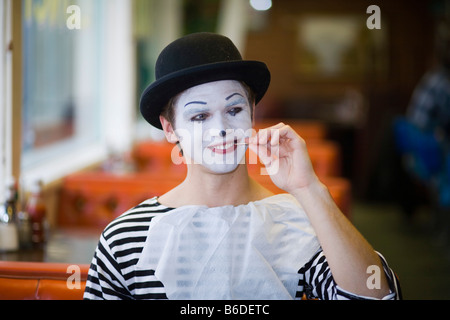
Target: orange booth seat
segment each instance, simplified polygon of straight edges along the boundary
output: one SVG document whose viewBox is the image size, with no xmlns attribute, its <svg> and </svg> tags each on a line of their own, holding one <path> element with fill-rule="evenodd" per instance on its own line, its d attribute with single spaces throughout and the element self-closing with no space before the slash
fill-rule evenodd
<svg viewBox="0 0 450 320">
<path fill-rule="evenodd" d="M 102 229 L 116 217 L 145 200 L 165 193 L 173 188 L 177 185 L 184 179 L 184 175 L 151 174 L 147 173 L 117 175 L 103 172 L 89 172 L 70 175 L 64 179 L 59 198 L 58 213 L 57 222 L 59 227 L 85 227 Z"/>
<path fill-rule="evenodd" d="M 83 298 L 89 267 L 89 265 L 75 265 L 55 263 L 25 262 L 20 262 L 0 261 L 0 300 L 80 300 Z"/>
<path fill-rule="evenodd" d="M 146 141 L 138 143 L 134 146 L 132 154 L 136 167 L 139 172 L 146 172 L 150 171 L 155 172 L 171 172 L 185 175 L 187 169 L 184 164 L 175 164 L 182 160 L 181 159 L 178 147 L 174 144 L 169 143 L 165 141 L 160 142 L 152 141 Z"/>
</svg>

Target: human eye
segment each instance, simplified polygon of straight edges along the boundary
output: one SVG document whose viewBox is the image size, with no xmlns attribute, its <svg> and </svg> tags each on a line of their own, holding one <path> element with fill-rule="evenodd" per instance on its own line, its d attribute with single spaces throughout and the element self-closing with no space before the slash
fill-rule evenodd
<svg viewBox="0 0 450 320">
<path fill-rule="evenodd" d="M 202 114 L 198 114 L 194 116 L 190 119 L 193 122 L 197 122 L 195 121 L 201 122 L 205 120 L 206 120 L 207 116 L 205 113 L 200 113 Z"/>
<path fill-rule="evenodd" d="M 242 109 L 241 107 L 235 107 L 231 109 L 227 112 L 231 115 L 234 116 L 243 110 Z"/>
</svg>

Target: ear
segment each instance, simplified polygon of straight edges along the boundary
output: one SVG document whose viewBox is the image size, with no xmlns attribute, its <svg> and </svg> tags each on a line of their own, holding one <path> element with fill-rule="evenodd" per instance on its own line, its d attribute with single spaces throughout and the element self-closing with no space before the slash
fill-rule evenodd
<svg viewBox="0 0 450 320">
<path fill-rule="evenodd" d="M 165 118 L 161 115 L 160 116 L 160 121 L 165 135 L 168 142 L 173 143 L 177 143 L 179 140 L 176 135 L 173 128 L 172 124 Z"/>
</svg>

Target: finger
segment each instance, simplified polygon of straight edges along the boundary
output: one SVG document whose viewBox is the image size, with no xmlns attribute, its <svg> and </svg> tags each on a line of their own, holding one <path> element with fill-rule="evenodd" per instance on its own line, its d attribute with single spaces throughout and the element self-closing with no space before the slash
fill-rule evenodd
<svg viewBox="0 0 450 320">
<path fill-rule="evenodd" d="M 263 129 L 259 131 L 258 130 L 257 139 L 258 139 L 257 143 L 261 145 L 264 145 L 268 143 L 270 136 L 270 131 L 267 129 Z"/>
<path fill-rule="evenodd" d="M 266 129 L 268 134 L 267 137 L 267 143 L 271 142 L 270 143 L 271 146 L 274 146 L 279 144 L 280 130 L 285 127 L 285 124 L 281 122 L 277 124 Z"/>
<path fill-rule="evenodd" d="M 286 126 L 286 134 L 289 139 L 294 139 L 303 140 L 303 138 L 293 129 L 289 126 Z"/>
<path fill-rule="evenodd" d="M 270 144 L 271 146 L 275 146 L 279 144 L 280 138 L 280 129 L 276 128 L 278 129 L 271 129 L 271 135 Z"/>
<path fill-rule="evenodd" d="M 269 129 L 278 129 L 283 127 L 284 126 L 286 125 L 282 122 L 279 123 L 273 126 L 266 128 Z"/>
<path fill-rule="evenodd" d="M 280 128 L 278 133 L 279 135 L 279 144 L 284 145 L 286 141 L 289 142 L 289 146 L 294 147 L 294 148 L 303 146 L 305 143 L 304 139 L 299 135 L 288 125 L 285 126 L 281 128 Z"/>
<path fill-rule="evenodd" d="M 285 126 L 284 123 L 279 123 L 275 125 L 267 128 L 261 129 L 256 133 L 256 135 L 251 138 L 250 139 L 249 143 L 260 144 L 267 144 L 269 143 L 271 139 L 272 133 Z"/>
</svg>

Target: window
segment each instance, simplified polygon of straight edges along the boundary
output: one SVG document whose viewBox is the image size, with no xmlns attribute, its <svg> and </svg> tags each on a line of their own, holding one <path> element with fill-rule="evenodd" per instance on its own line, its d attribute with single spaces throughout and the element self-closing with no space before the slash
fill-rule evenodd
<svg viewBox="0 0 450 320">
<path fill-rule="evenodd" d="M 135 113 L 133 84 L 134 66 L 131 21 L 131 1 L 111 0 L 23 0 L 23 100 L 22 123 L 22 172 L 26 179 L 41 179 L 51 181 L 103 159 L 110 148 L 122 151 L 130 146 L 133 117 Z M 74 19 L 79 19 L 79 25 L 72 26 Z"/>
</svg>

